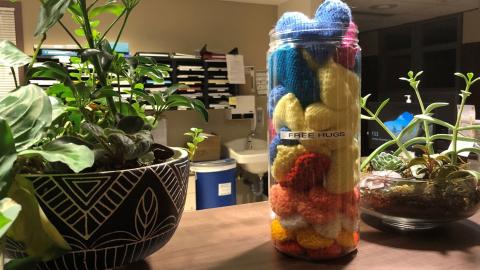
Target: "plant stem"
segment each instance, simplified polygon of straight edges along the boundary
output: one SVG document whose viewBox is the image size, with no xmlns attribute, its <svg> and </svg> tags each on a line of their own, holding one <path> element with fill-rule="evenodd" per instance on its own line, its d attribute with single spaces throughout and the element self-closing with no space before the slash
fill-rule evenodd
<svg viewBox="0 0 480 270">
<path fill-rule="evenodd" d="M 125 18 L 122 25 L 120 30 L 117 36 L 115 43 L 113 47 L 113 51 L 115 51 L 117 45 L 124 30 L 128 19 L 130 14 L 130 10 L 129 9 L 126 13 Z"/>
<path fill-rule="evenodd" d="M 87 11 L 91 11 L 89 10 L 95 6 L 95 5 L 99 0 L 95 0 L 92 4 L 88 6 Z"/>
<path fill-rule="evenodd" d="M 401 144 L 397 136 L 391 132 L 379 118 L 379 117 L 375 115 L 372 111 L 365 107 L 363 109 L 384 129 L 401 150 L 409 159 L 413 158 L 411 155 L 404 146 L 405 145 Z"/>
<path fill-rule="evenodd" d="M 121 100 L 122 102 L 120 83 L 120 77 L 118 73 L 117 76 L 117 85 L 118 89 L 117 87 L 118 91 L 117 89 L 119 96 L 119 101 L 120 107 L 119 105 L 120 113 L 121 115 L 122 113 L 122 109 Z"/>
<path fill-rule="evenodd" d="M 17 78 L 15 70 L 13 67 L 10 67 L 13 77 L 15 84 L 16 89 L 19 87 Z"/>
<path fill-rule="evenodd" d="M 456 166 L 458 161 L 457 152 L 457 142 L 460 124 L 461 122 L 461 117 L 463 113 L 465 104 L 467 99 L 467 94 L 466 96 L 465 93 L 462 95 L 462 99 L 459 111 L 458 110 L 457 118 L 454 130 L 453 131 L 453 140 L 452 138 L 453 148 L 452 165 Z M 470 93 L 471 81 L 472 80 L 468 81 L 467 82 L 465 92 Z"/>
<path fill-rule="evenodd" d="M 61 26 L 70 37 L 76 44 L 79 48 L 80 49 L 82 50 L 83 48 L 79 42 L 74 36 L 68 29 L 61 21 L 60 19 L 59 21 L 58 21 Z"/>
<path fill-rule="evenodd" d="M 90 23 L 88 16 L 88 11 L 86 5 L 86 0 L 79 0 L 82 11 L 82 13 L 84 20 L 84 25 L 83 25 L 85 33 L 86 38 L 91 49 L 95 49 L 95 43 L 91 28 Z M 107 86 L 106 77 L 97 57 L 93 57 L 93 64 L 98 72 L 100 84 L 102 86 Z M 107 97 L 106 99 L 111 111 L 113 117 L 113 121 L 116 122 L 117 114 L 115 103 L 112 97 Z"/>
<path fill-rule="evenodd" d="M 38 56 L 40 50 L 42 46 L 46 39 L 46 35 L 45 32 L 42 36 L 42 37 L 39 44 L 37 46 L 32 57 L 32 60 L 27 69 L 28 69 L 32 68 Z"/>
<path fill-rule="evenodd" d="M 102 36 L 101 36 L 100 40 L 103 40 L 109 32 L 118 21 L 125 15 L 126 11 L 125 9 L 115 20 L 106 30 Z"/>
<path fill-rule="evenodd" d="M 428 123 L 426 122 L 428 121 L 423 121 L 425 133 L 426 143 L 427 149 L 428 151 L 427 152 L 429 155 L 434 154 L 434 151 L 432 143 L 430 139 L 431 136 Z M 422 114 L 426 115 L 426 110 L 421 96 L 417 86 L 413 84 L 411 84 L 411 86 L 414 90 L 418 101 L 421 108 Z"/>
</svg>

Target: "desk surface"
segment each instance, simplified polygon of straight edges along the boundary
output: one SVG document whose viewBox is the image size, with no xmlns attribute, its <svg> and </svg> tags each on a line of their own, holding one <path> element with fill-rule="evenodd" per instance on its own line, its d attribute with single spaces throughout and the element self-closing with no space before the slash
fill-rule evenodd
<svg viewBox="0 0 480 270">
<path fill-rule="evenodd" d="M 364 223 L 361 228 L 361 242 L 358 253 L 353 257 L 327 263 L 310 263 L 289 258 L 276 252 L 270 243 L 269 226 L 269 208 L 266 202 L 189 213 L 185 213 L 177 231 L 170 242 L 162 249 L 144 261 L 118 270 L 142 270 L 193 269 L 234 270 L 238 269 L 261 270 L 289 269 L 293 270 L 326 269 L 387 269 L 391 270 L 404 269 L 408 270 L 419 269 L 423 270 L 438 269 L 477 269 L 480 264 L 480 213 L 469 219 L 427 232 L 410 234 L 402 234 L 391 232 L 382 232 Z"/>
</svg>

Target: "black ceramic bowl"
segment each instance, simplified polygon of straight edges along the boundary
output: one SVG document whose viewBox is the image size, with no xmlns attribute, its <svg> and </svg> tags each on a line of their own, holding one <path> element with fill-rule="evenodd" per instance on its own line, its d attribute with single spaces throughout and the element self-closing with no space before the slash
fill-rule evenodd
<svg viewBox="0 0 480 270">
<path fill-rule="evenodd" d="M 188 154 L 184 150 L 176 149 L 175 158 L 164 163 L 135 169 L 94 173 L 59 175 L 24 175 L 32 182 L 43 211 L 73 249 L 60 258 L 38 265 L 37 269 L 80 270 L 97 270 L 114 268 L 141 260 L 163 247 L 170 239 L 178 226 L 183 210 L 186 198 L 189 170 Z M 16 258 L 25 256 L 22 245 L 8 238 L 7 245 L 7 255 Z"/>
</svg>

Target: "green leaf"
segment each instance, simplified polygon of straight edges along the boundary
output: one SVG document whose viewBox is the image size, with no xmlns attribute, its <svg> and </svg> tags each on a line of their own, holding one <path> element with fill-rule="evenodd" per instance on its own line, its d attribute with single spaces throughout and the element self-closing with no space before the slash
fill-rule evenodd
<svg viewBox="0 0 480 270">
<path fill-rule="evenodd" d="M 127 116 L 138 116 L 138 113 L 132 105 L 128 103 L 123 102 L 119 103 L 120 102 L 115 102 L 115 106 L 116 106 L 118 112 L 122 112 L 122 115 Z"/>
<path fill-rule="evenodd" d="M 46 92 L 50 96 L 54 96 L 65 99 L 66 98 L 74 98 L 73 92 L 71 88 L 67 86 L 66 86 L 62 83 L 58 84 L 55 84 L 49 87 Z"/>
<path fill-rule="evenodd" d="M 371 117 L 361 114 L 361 119 L 364 120 L 371 121 L 376 120 L 372 117 Z"/>
<path fill-rule="evenodd" d="M 11 42 L 7 40 L 4 40 L 0 42 L 0 66 L 8 67 L 12 67 L 15 68 L 24 66 L 28 64 L 32 61 L 32 58 L 27 55 L 21 51 Z"/>
<path fill-rule="evenodd" d="M 429 105 L 426 109 L 426 114 L 428 114 L 432 112 L 434 110 L 438 108 L 444 107 L 449 105 L 449 103 L 445 103 L 441 102 L 442 103 L 433 103 Z"/>
<path fill-rule="evenodd" d="M 107 139 L 112 143 L 116 152 L 122 156 L 126 160 L 134 160 L 139 158 L 146 154 L 150 149 L 154 142 L 151 133 L 148 131 L 144 130 L 132 135 L 117 133 L 110 134 Z"/>
<path fill-rule="evenodd" d="M 468 126 L 462 127 L 458 129 L 459 131 L 474 130 L 480 130 L 480 125 L 472 125 Z"/>
<path fill-rule="evenodd" d="M 145 123 L 143 119 L 141 117 L 137 116 L 126 116 L 120 120 L 117 126 L 117 128 L 123 131 L 128 134 L 132 134 L 138 132 L 144 127 Z"/>
<path fill-rule="evenodd" d="M 10 93 L 2 99 L 0 101 L 0 117 L 6 121 L 10 127 L 15 141 L 15 146 L 18 152 L 25 150 L 39 142 L 43 136 L 45 128 L 49 127 L 52 121 L 52 107 L 49 98 L 41 88 L 35 85 L 21 86 L 18 90 Z"/>
<path fill-rule="evenodd" d="M 47 261 L 62 255 L 71 248 L 54 226 L 50 222 L 41 208 L 35 196 L 33 185 L 30 181 L 19 175 L 18 174 L 8 195 L 15 201 L 21 205 L 22 209 L 17 219 L 7 233 L 9 237 L 24 244 L 28 255 Z"/>
<path fill-rule="evenodd" d="M 67 10 L 72 2 L 72 0 L 43 0 L 40 10 L 40 13 L 36 29 L 34 35 L 39 36 L 44 34 L 62 18 L 64 14 Z"/>
<path fill-rule="evenodd" d="M 36 67 L 29 69 L 26 75 L 26 76 L 28 80 L 36 78 L 44 78 L 53 79 L 57 80 L 61 82 L 65 82 L 70 81 L 70 77 L 68 72 L 61 64 L 53 62 L 45 62 L 40 65 Z"/>
<path fill-rule="evenodd" d="M 443 121 L 432 117 L 427 115 L 418 115 L 414 118 L 426 121 L 432 123 L 443 126 L 451 130 L 453 130 L 455 127 L 452 125 Z"/>
<path fill-rule="evenodd" d="M 371 160 L 382 152 L 383 152 L 390 147 L 396 144 L 397 143 L 393 140 L 392 140 L 385 143 L 376 149 L 365 159 L 364 160 L 361 165 L 361 169 L 362 171 L 370 164 Z"/>
<path fill-rule="evenodd" d="M 429 138 L 433 141 L 438 140 L 447 140 L 452 141 L 453 139 L 453 135 L 449 134 L 436 134 L 432 136 Z M 472 142 L 480 143 L 480 140 L 473 138 L 461 136 L 457 136 L 457 140 L 459 141 Z"/>
<path fill-rule="evenodd" d="M 387 99 L 383 101 L 378 108 L 375 114 L 376 117 L 378 117 L 386 105 L 389 103 L 390 99 Z"/>
<path fill-rule="evenodd" d="M 119 97 L 120 95 L 118 92 L 113 90 L 113 87 L 109 86 L 105 86 L 97 90 L 93 93 L 92 92 L 92 97 L 93 99 L 97 99 L 109 97 Z"/>
<path fill-rule="evenodd" d="M 152 80 L 158 83 L 163 83 L 164 81 L 163 75 L 162 74 L 159 70 L 154 67 L 142 65 L 140 65 L 136 67 L 135 72 L 140 76 L 146 76 Z"/>
<path fill-rule="evenodd" d="M 5 266 L 5 270 L 28 270 L 35 269 L 35 266 L 39 263 L 39 259 L 29 256 L 31 257 L 28 257 L 17 259 L 10 260 Z"/>
<path fill-rule="evenodd" d="M 89 148 L 83 145 L 77 145 L 77 144 L 52 141 L 52 142 L 43 146 L 41 150 L 27 150 L 23 151 L 18 154 L 20 156 L 29 157 L 40 156 L 47 161 L 52 162 L 60 162 L 66 164 L 70 169 L 76 173 L 83 171 L 84 169 L 92 167 L 94 163 L 94 155 L 93 151 Z"/>
<path fill-rule="evenodd" d="M 64 105 L 61 99 L 60 99 L 56 97 L 49 96 L 49 99 L 52 106 L 52 122 L 56 120 L 61 116 L 67 112 L 67 106 Z"/>
<path fill-rule="evenodd" d="M 123 5 L 113 2 L 108 1 L 105 5 L 99 6 L 97 6 L 91 9 L 89 13 L 89 18 L 93 19 L 102 14 L 106 13 L 110 13 L 117 17 L 121 15 L 124 12 L 125 8 Z"/>
<path fill-rule="evenodd" d="M 85 32 L 83 28 L 78 28 L 74 30 L 75 35 L 79 37 L 85 37 Z"/>
<path fill-rule="evenodd" d="M 13 166 L 17 158 L 14 140 L 12 133 L 8 124 L 4 119 L 0 118 L 0 197 L 4 197 L 8 191 L 14 177 L 14 171 Z"/>
<path fill-rule="evenodd" d="M 369 98 L 371 95 L 372 94 L 369 94 L 364 97 L 361 97 L 361 104 L 362 108 L 366 106 L 367 104 L 367 102 Z"/>
<path fill-rule="evenodd" d="M 9 198 L 5 198 L 0 201 L 0 238 L 3 237 L 8 230 L 11 226 L 18 216 L 21 210 L 21 206 L 11 199 Z"/>
</svg>

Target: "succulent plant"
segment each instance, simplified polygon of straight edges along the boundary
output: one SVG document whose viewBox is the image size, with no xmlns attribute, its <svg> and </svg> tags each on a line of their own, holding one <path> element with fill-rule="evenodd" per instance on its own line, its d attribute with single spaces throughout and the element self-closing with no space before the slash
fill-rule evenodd
<svg viewBox="0 0 480 270">
<path fill-rule="evenodd" d="M 404 167 L 404 163 L 402 159 L 392 154 L 384 152 L 383 152 L 371 160 L 371 164 L 374 170 L 377 171 L 383 171 L 387 170 L 394 171 L 399 171 Z"/>
</svg>

